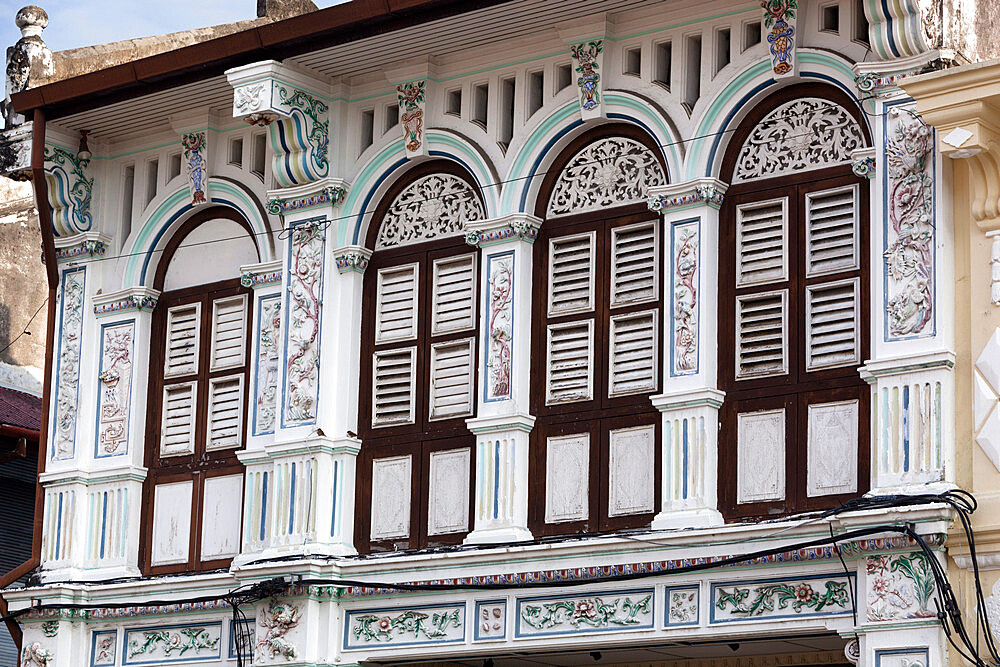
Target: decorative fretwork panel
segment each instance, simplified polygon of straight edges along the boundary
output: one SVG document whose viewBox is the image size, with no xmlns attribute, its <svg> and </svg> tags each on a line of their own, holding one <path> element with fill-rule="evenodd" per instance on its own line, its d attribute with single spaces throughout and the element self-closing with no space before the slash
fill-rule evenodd
<svg viewBox="0 0 1000 667">
<path fill-rule="evenodd" d="M 417 179 L 398 194 L 386 212 L 379 227 L 376 250 L 448 237 L 463 235 L 463 223 L 485 218 L 485 210 L 476 192 L 464 179 L 449 173 L 434 173 Z"/>
</svg>

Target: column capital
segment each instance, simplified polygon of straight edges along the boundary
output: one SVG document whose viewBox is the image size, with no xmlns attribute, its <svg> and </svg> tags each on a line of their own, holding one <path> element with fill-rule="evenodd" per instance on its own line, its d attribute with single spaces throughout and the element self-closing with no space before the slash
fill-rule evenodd
<svg viewBox="0 0 1000 667">
<path fill-rule="evenodd" d="M 143 286 L 135 286 L 111 293 L 94 295 L 93 299 L 95 316 L 99 318 L 110 315 L 126 312 L 151 312 L 156 306 L 160 292 L 154 289 Z"/>
<path fill-rule="evenodd" d="M 543 220 L 535 216 L 523 213 L 516 213 L 496 218 L 466 222 L 464 228 L 466 235 L 466 242 L 473 247 L 484 247 L 505 242 L 522 240 L 533 244 Z"/>
<path fill-rule="evenodd" d="M 876 150 L 873 146 L 856 150 L 851 153 L 851 163 L 853 173 L 859 177 L 871 179 L 875 177 L 876 171 Z"/>
<path fill-rule="evenodd" d="M 361 245 L 349 245 L 338 248 L 334 251 L 334 257 L 338 270 L 341 274 L 353 272 L 363 274 L 369 263 L 373 251 Z"/>
<path fill-rule="evenodd" d="M 529 414 L 513 414 L 490 417 L 467 418 L 466 424 L 470 431 L 477 435 L 488 434 L 496 432 L 514 430 L 530 433 L 533 428 L 536 418 Z"/>
<path fill-rule="evenodd" d="M 283 272 L 283 261 L 280 259 L 274 261 L 240 266 L 240 281 L 243 286 L 255 289 L 280 284 Z"/>
<path fill-rule="evenodd" d="M 852 68 L 855 75 L 855 84 L 861 93 L 882 96 L 898 92 L 900 88 L 900 82 L 905 79 L 935 69 L 935 63 L 941 59 L 943 53 L 934 49 L 913 56 L 888 60 L 869 61 L 856 63 Z"/>
<path fill-rule="evenodd" d="M 56 237 L 54 240 L 57 263 L 61 264 L 71 260 L 75 262 L 88 261 L 95 258 L 103 257 L 113 240 L 108 236 L 94 231 L 89 231 L 69 236 Z"/>
<path fill-rule="evenodd" d="M 729 186 L 720 180 L 713 177 L 700 177 L 687 181 L 649 188 L 647 202 L 648 208 L 653 211 L 665 214 L 671 212 L 706 206 L 717 210 L 721 207 L 724 196 Z"/>
<path fill-rule="evenodd" d="M 268 191 L 266 205 L 269 213 L 273 215 L 296 215 L 302 212 L 313 212 L 319 208 L 328 213 L 341 205 L 351 184 L 343 179 L 329 177 L 298 186 L 282 188 Z"/>
<path fill-rule="evenodd" d="M 702 390 L 667 393 L 656 395 L 650 397 L 652 404 L 661 412 L 694 407 L 707 407 L 718 408 L 722 406 L 725 396 L 725 392 L 716 389 L 706 388 Z"/>
</svg>

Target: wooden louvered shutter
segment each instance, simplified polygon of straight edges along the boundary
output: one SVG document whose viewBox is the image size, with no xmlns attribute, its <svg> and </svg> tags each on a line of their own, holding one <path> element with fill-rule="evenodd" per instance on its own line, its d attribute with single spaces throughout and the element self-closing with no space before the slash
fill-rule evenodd
<svg viewBox="0 0 1000 667">
<path fill-rule="evenodd" d="M 428 419 L 436 420 L 469 416 L 473 414 L 474 403 L 475 341 L 465 333 L 474 330 L 476 316 L 475 299 L 477 290 L 476 273 L 476 254 L 468 253 L 433 260 L 431 291 L 432 308 L 430 333 L 428 395 Z M 461 339 L 455 339 L 451 334 L 465 334 Z"/>
<path fill-rule="evenodd" d="M 166 329 L 166 342 L 164 372 L 164 377 L 173 377 L 192 374 L 198 372 L 199 356 L 199 345 L 201 332 L 200 311 L 200 302 L 174 307 L 168 310 Z"/>
<path fill-rule="evenodd" d="M 592 320 L 548 326 L 547 353 L 547 379 L 546 403 L 550 404 L 589 400 L 593 398 L 593 361 L 592 356 L 594 332 Z"/>
<path fill-rule="evenodd" d="M 211 350 L 211 371 L 243 366 L 245 359 L 247 296 L 242 294 L 232 297 L 216 299 L 213 303 Z"/>
<path fill-rule="evenodd" d="M 431 334 L 437 335 L 472 329 L 475 325 L 475 298 L 477 286 L 476 277 L 476 256 L 470 253 L 464 255 L 435 260 L 433 266 L 432 300 L 433 304 Z"/>
<path fill-rule="evenodd" d="M 206 445 L 206 449 L 223 449 L 237 447 L 242 444 L 242 425 L 244 385 L 242 374 L 212 379 L 209 384 L 209 406 L 208 435 Z"/>
<path fill-rule="evenodd" d="M 737 297 L 736 369 L 738 379 L 743 379 L 784 374 L 788 372 L 788 294 L 787 289 Z"/>
<path fill-rule="evenodd" d="M 617 396 L 655 391 L 657 384 L 658 356 L 657 311 L 643 311 L 638 313 L 612 316 L 609 340 L 610 357 L 609 372 L 609 396 Z"/>
<path fill-rule="evenodd" d="M 187 382 L 165 386 L 163 394 L 162 421 L 160 434 L 160 453 L 161 457 L 190 454 L 194 452 L 195 417 L 197 382 Z"/>
<path fill-rule="evenodd" d="M 377 279 L 375 337 L 375 343 L 383 343 L 415 339 L 417 335 L 417 291 L 419 275 L 419 265 L 415 263 L 407 265 L 379 270 Z"/>
<path fill-rule="evenodd" d="M 549 246 L 549 270 L 548 313 L 550 317 L 588 311 L 594 309 L 594 277 L 596 246 L 595 232 L 552 239 Z"/>
<path fill-rule="evenodd" d="M 615 307 L 657 299 L 659 291 L 659 221 L 651 221 L 612 229 L 612 257 L 611 306 Z"/>
<path fill-rule="evenodd" d="M 411 346 L 407 348 L 375 352 L 373 359 L 373 373 L 372 426 L 377 427 L 393 426 L 414 423 L 416 399 L 415 392 L 416 362 L 416 348 Z"/>
<path fill-rule="evenodd" d="M 743 205 L 737 207 L 736 249 L 737 261 L 737 287 L 785 280 L 788 276 L 788 197 Z"/>
<path fill-rule="evenodd" d="M 823 191 L 807 193 L 805 197 L 806 215 L 806 273 L 809 277 L 858 268 L 858 185 L 852 185 Z"/>
</svg>

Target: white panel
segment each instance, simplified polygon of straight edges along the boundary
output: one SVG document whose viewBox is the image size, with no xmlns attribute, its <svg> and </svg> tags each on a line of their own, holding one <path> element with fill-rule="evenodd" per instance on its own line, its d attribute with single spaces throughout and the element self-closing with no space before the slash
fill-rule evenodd
<svg viewBox="0 0 1000 667">
<path fill-rule="evenodd" d="M 157 485 L 154 490 L 153 522 L 151 552 L 151 566 L 186 563 L 189 557 L 193 482 L 191 480 Z"/>
<path fill-rule="evenodd" d="M 561 315 L 592 310 L 594 306 L 594 273 L 596 236 L 594 231 L 583 234 L 558 238 L 549 240 L 548 312 L 550 316 Z"/>
<path fill-rule="evenodd" d="M 737 503 L 745 503 L 782 500 L 785 496 L 785 409 L 738 414 L 737 473 Z"/>
<path fill-rule="evenodd" d="M 737 325 L 736 374 L 737 379 L 744 379 L 777 375 L 787 373 L 788 368 L 787 339 L 787 289 L 778 291 L 737 297 L 736 310 L 736 321 Z"/>
<path fill-rule="evenodd" d="M 612 275 L 611 306 L 618 306 L 656 299 L 658 295 L 659 281 L 659 225 L 656 221 L 614 228 L 612 232 Z"/>
<path fill-rule="evenodd" d="M 431 372 L 430 385 L 429 417 L 431 420 L 473 415 L 473 389 L 474 339 L 464 339 L 432 345 L 430 359 Z"/>
<path fill-rule="evenodd" d="M 431 333 L 435 335 L 472 329 L 475 325 L 476 267 L 474 253 L 460 256 L 436 260 L 433 265 L 432 308 L 432 320 Z"/>
<path fill-rule="evenodd" d="M 860 364 L 860 321 L 859 278 L 846 280 L 807 287 L 806 308 L 806 354 L 807 370 Z"/>
<path fill-rule="evenodd" d="M 160 456 L 168 456 L 194 453 L 195 412 L 197 382 L 187 382 L 178 384 L 164 386 L 162 413 L 160 450 Z"/>
<path fill-rule="evenodd" d="M 471 451 L 468 447 L 452 450 L 432 452 L 429 457 L 428 535 L 435 535 L 465 532 L 469 527 L 470 481 Z"/>
<path fill-rule="evenodd" d="M 207 449 L 222 449 L 239 447 L 243 440 L 243 375 L 210 379 L 209 391 L 208 440 Z"/>
<path fill-rule="evenodd" d="M 245 366 L 245 353 L 247 296 L 243 294 L 237 296 L 214 300 L 213 307 L 211 351 L 211 371 L 222 369 Z"/>
<path fill-rule="evenodd" d="M 652 391 L 656 389 L 658 373 L 658 343 L 657 328 L 658 310 L 654 310 L 611 317 L 609 348 L 610 357 L 608 390 L 611 397 Z"/>
<path fill-rule="evenodd" d="M 205 478 L 202 512 L 202 531 L 201 560 L 208 560 L 233 557 L 239 553 L 240 545 L 240 527 L 242 523 L 241 503 L 243 484 L 243 474 L 212 477 Z"/>
<path fill-rule="evenodd" d="M 556 325 L 550 325 L 547 329 L 546 403 L 550 404 L 589 400 L 593 398 L 593 320 Z"/>
<path fill-rule="evenodd" d="M 608 515 L 612 517 L 650 512 L 654 510 L 654 498 L 655 426 L 650 425 L 639 427 L 611 430 L 609 445 L 609 500 Z"/>
<path fill-rule="evenodd" d="M 406 538 L 410 535 L 410 528 L 412 469 L 412 457 L 407 455 L 373 460 L 372 477 L 371 540 Z"/>
<path fill-rule="evenodd" d="M 414 339 L 417 335 L 417 293 L 419 266 L 415 263 L 409 265 L 380 269 L 377 278 L 377 294 L 375 332 L 375 342 L 379 343 Z"/>
<path fill-rule="evenodd" d="M 546 489 L 545 522 L 550 523 L 585 520 L 589 517 L 589 489 L 590 437 L 587 433 L 547 438 L 546 449 Z"/>
<path fill-rule="evenodd" d="M 858 483 L 858 447 L 859 405 L 857 400 L 808 405 L 808 422 L 807 449 L 808 453 L 807 476 L 807 493 L 809 497 L 857 492 Z"/>
<path fill-rule="evenodd" d="M 414 423 L 415 419 L 415 378 L 416 348 L 411 347 L 399 350 L 376 352 L 373 359 L 373 387 L 372 424 L 376 427 L 391 426 Z"/>
<path fill-rule="evenodd" d="M 757 202 L 737 206 L 737 238 L 736 287 L 755 284 L 787 280 L 788 272 L 787 247 L 788 201 L 786 197 L 762 202 Z"/>
<path fill-rule="evenodd" d="M 198 369 L 200 337 L 200 303 L 173 307 L 168 310 L 164 373 L 165 378 L 196 373 Z"/>
<path fill-rule="evenodd" d="M 858 185 L 849 186 L 820 192 L 806 193 L 806 273 L 808 277 L 858 268 Z"/>
<path fill-rule="evenodd" d="M 226 219 L 218 219 L 203 223 L 191 231 L 178 247 L 171 260 L 164 278 L 163 291 L 170 291 L 186 287 L 202 285 L 240 277 L 240 266 L 261 262 L 254 241 L 245 228 L 237 222 Z"/>
</svg>

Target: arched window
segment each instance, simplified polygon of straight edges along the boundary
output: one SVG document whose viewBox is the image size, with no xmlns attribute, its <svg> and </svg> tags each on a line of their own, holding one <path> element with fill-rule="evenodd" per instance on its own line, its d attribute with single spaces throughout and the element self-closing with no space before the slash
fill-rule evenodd
<svg viewBox="0 0 1000 667">
<path fill-rule="evenodd" d="M 186 221 L 166 246 L 153 283 L 162 293 L 153 314 L 145 462 L 149 470 L 144 492 L 144 566 L 152 574 L 225 568 L 240 550 L 243 468 L 235 454 L 244 444 L 250 345 L 248 334 L 252 302 L 250 291 L 239 284 L 239 266 L 259 262 L 257 244 L 248 223 L 233 210 L 213 207 Z"/>
<path fill-rule="evenodd" d="M 451 162 L 435 161 L 414 168 L 386 194 L 374 217 L 367 245 L 375 250 L 364 277 L 364 308 L 362 320 L 362 359 L 359 425 L 363 445 L 358 461 L 356 545 L 363 552 L 423 547 L 460 542 L 471 528 L 474 440 L 464 421 L 476 414 L 476 368 L 478 329 L 478 252 L 464 243 L 463 223 L 485 218 L 484 206 L 472 178 Z"/>
<path fill-rule="evenodd" d="M 535 287 L 533 293 L 532 412 L 537 418 L 532 438 L 529 474 L 531 480 L 530 527 L 534 535 L 600 531 L 648 525 L 659 503 L 660 417 L 648 398 L 660 390 L 663 321 L 662 266 L 662 227 L 659 216 L 646 209 L 647 188 L 667 183 L 660 149 L 642 132 L 630 126 L 608 125 L 579 137 L 564 150 L 543 181 L 536 215 L 544 219 L 534 249 Z"/>
<path fill-rule="evenodd" d="M 868 356 L 869 334 L 869 182 L 851 173 L 851 152 L 869 145 L 859 107 L 839 91 L 812 83 L 785 88 L 761 102 L 735 132 L 724 160 L 722 178 L 732 181 L 720 214 L 719 385 L 725 392 L 719 454 L 720 506 L 727 518 L 764 516 L 831 506 L 868 489 L 868 391 L 857 370 Z"/>
</svg>

